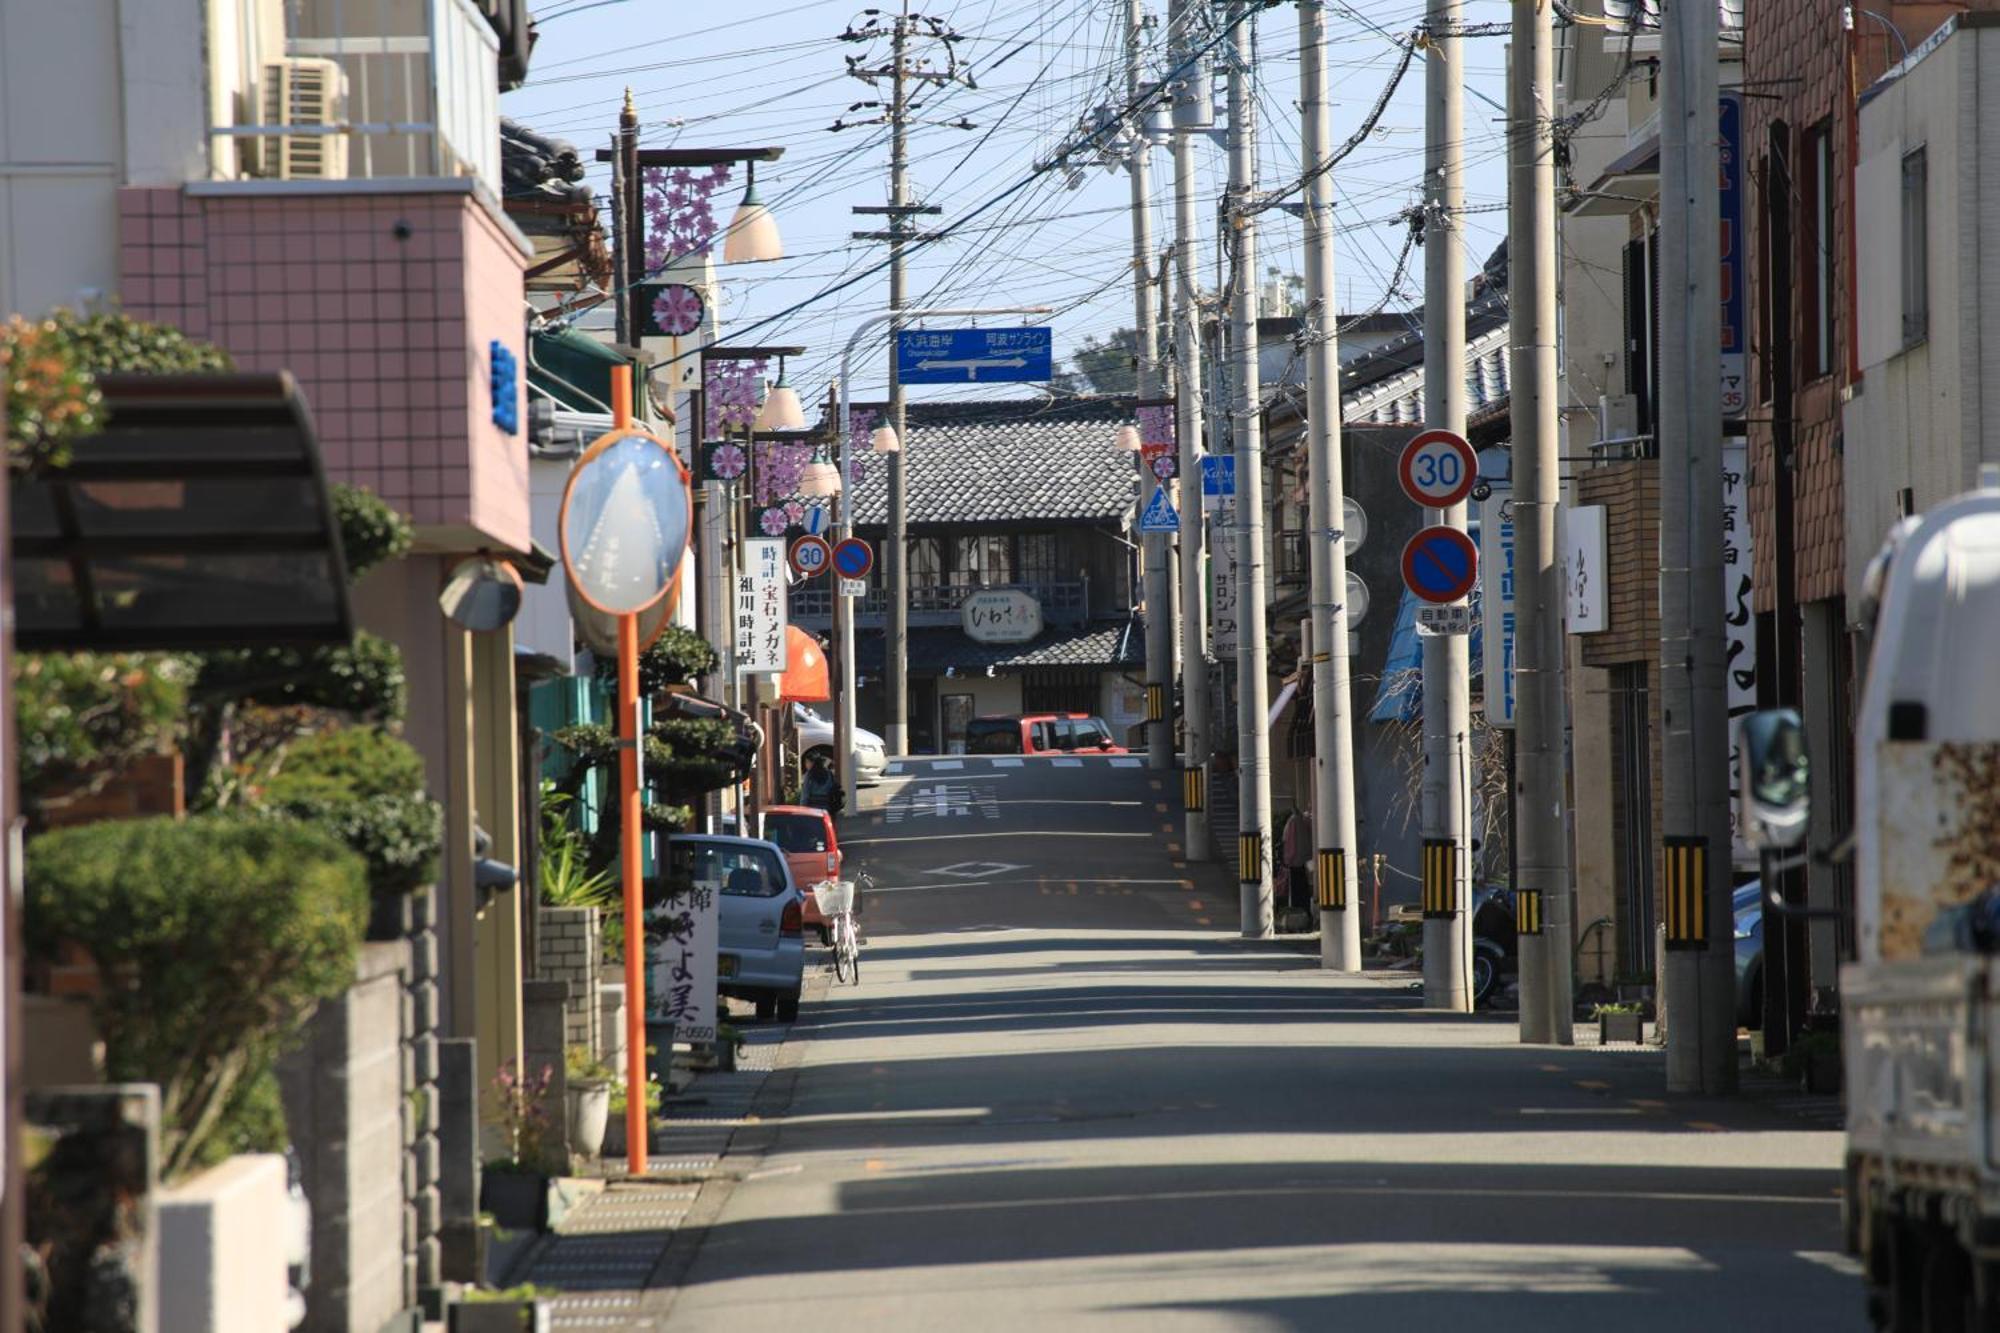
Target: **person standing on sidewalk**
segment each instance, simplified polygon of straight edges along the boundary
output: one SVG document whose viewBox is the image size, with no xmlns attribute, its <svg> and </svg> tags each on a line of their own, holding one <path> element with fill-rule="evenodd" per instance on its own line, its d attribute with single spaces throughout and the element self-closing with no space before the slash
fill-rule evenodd
<svg viewBox="0 0 2000 1333">
<path fill-rule="evenodd" d="M 1281 835 L 1281 858 L 1287 872 L 1287 907 L 1292 910 L 1309 912 L 1313 897 L 1311 890 L 1309 868 L 1312 860 L 1313 838 L 1311 820 L 1301 809 L 1294 807 L 1284 825 Z"/>
</svg>

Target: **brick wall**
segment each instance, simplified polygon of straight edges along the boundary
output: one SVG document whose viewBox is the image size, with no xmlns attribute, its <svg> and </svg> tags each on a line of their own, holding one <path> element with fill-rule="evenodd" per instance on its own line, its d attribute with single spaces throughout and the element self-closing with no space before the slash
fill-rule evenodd
<svg viewBox="0 0 2000 1333">
<path fill-rule="evenodd" d="M 599 915 L 594 908 L 541 908 L 538 920 L 538 976 L 570 983 L 564 1014 L 565 1046 L 582 1045 L 602 1057 L 601 1014 L 597 991 L 601 965 L 601 933 Z"/>
<path fill-rule="evenodd" d="M 1606 565 L 1608 628 L 1601 633 L 1579 636 L 1585 665 L 1604 668 L 1628 662 L 1655 660 L 1661 651 L 1658 603 L 1659 493 L 1658 464 L 1653 460 L 1612 463 L 1583 469 L 1577 475 L 1577 503 L 1582 506 L 1602 505 L 1606 511 Z"/>
<path fill-rule="evenodd" d="M 525 258 L 501 223 L 460 183 L 386 193 L 358 181 L 352 191 L 253 192 L 222 186 L 120 190 L 120 288 L 126 311 L 166 323 L 225 347 L 245 370 L 290 370 L 305 391 L 331 479 L 366 487 L 407 514 L 421 527 L 525 550 L 530 538 L 526 435 L 503 433 L 492 421 L 490 344 L 498 339 L 521 363 L 515 393 L 524 394 L 522 275 Z"/>
</svg>

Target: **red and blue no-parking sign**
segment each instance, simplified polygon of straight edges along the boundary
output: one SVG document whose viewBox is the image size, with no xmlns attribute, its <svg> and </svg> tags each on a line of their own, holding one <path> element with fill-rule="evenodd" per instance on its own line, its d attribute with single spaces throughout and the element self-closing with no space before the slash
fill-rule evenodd
<svg viewBox="0 0 2000 1333">
<path fill-rule="evenodd" d="M 872 569 L 874 558 L 873 550 L 867 542 L 857 537 L 849 537 L 834 545 L 832 552 L 832 564 L 841 577 L 852 580 L 864 578 Z"/>
<path fill-rule="evenodd" d="M 1477 580 L 1478 560 L 1477 547 L 1466 533 L 1451 527 L 1436 526 L 1422 529 L 1405 546 L 1402 557 L 1402 567 L 1405 584 L 1419 599 L 1436 604 L 1456 602 L 1471 592 Z"/>
</svg>

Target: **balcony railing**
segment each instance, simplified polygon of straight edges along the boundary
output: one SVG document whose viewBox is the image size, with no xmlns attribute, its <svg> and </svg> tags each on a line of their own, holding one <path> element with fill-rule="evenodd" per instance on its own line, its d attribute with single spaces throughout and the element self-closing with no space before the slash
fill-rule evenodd
<svg viewBox="0 0 2000 1333">
<path fill-rule="evenodd" d="M 986 585 L 1020 590 L 1036 597 L 1045 623 L 1052 625 L 1078 625 L 1089 620 L 1088 581 L 1063 581 Z M 976 587 L 952 584 L 917 584 L 910 589 L 908 620 L 913 627 L 957 626 L 961 621 L 960 605 Z M 791 621 L 805 625 L 831 621 L 834 590 L 824 578 L 791 588 L 789 605 Z M 878 570 L 860 604 L 857 625 L 878 624 L 887 617 L 887 587 Z"/>
<path fill-rule="evenodd" d="M 249 87 L 239 90 L 237 123 L 212 127 L 211 135 L 237 142 L 235 177 L 307 180 L 414 177 L 474 177 L 500 193 L 498 39 L 469 0 L 300 0 L 289 9 L 281 56 L 252 54 Z"/>
</svg>

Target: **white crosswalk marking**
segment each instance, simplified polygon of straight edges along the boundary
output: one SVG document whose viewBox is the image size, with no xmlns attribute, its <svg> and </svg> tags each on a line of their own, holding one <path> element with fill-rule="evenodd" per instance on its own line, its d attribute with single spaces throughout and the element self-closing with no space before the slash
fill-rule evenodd
<svg viewBox="0 0 2000 1333">
<path fill-rule="evenodd" d="M 1017 758 L 1009 758 L 1001 757 L 991 760 L 993 768 L 1020 768 L 1024 766 L 1024 760 Z"/>
<path fill-rule="evenodd" d="M 1076 768 L 1083 768 L 1083 760 L 1076 758 L 1057 758 L 1052 761 L 1053 767 Z"/>
<path fill-rule="evenodd" d="M 1144 761 L 1135 757 L 1111 757 L 1110 766 L 1118 768 L 1137 768 L 1143 766 Z"/>
<path fill-rule="evenodd" d="M 933 762 L 931 766 L 933 771 L 937 772 L 952 771 L 961 771 L 964 767 L 962 760 L 952 760 L 938 760 Z"/>
</svg>

